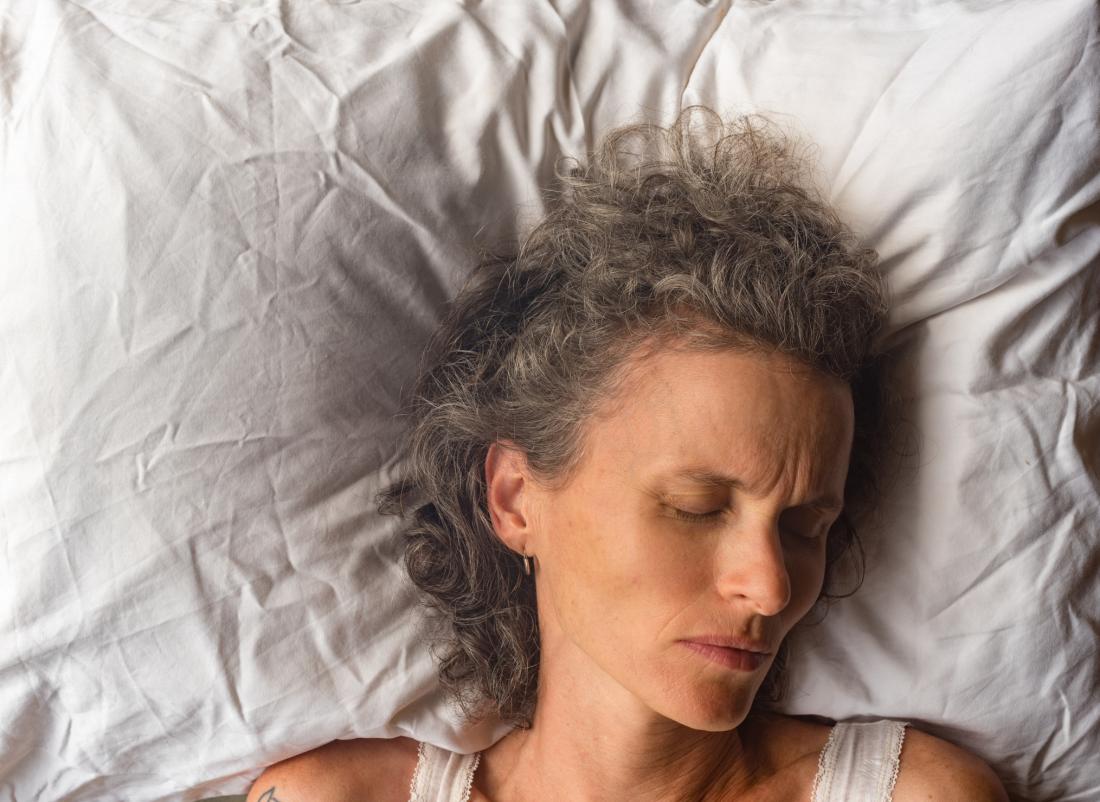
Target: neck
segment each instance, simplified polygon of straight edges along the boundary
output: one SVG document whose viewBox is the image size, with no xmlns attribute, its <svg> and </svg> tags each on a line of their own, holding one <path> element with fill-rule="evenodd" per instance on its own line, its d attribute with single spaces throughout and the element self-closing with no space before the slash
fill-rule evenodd
<svg viewBox="0 0 1100 802">
<path fill-rule="evenodd" d="M 616 678 L 562 630 L 553 605 L 539 605 L 540 643 L 538 693 L 531 729 L 513 731 L 483 753 L 483 766 L 475 785 L 492 802 L 670 802 L 714 802 L 737 797 L 763 779 L 772 768 L 766 741 L 759 733 L 765 720 L 745 716 L 751 706 L 753 689 L 748 681 L 732 683 L 674 654 L 641 655 L 625 660 L 627 680 Z M 687 726 L 687 719 L 701 726 Z"/>
<path fill-rule="evenodd" d="M 623 711 L 597 707 L 594 711 L 578 709 L 576 696 L 559 706 L 541 693 L 531 730 L 515 730 L 485 752 L 477 786 L 493 802 L 516 800 L 535 802 L 566 799 L 577 802 L 705 802 L 735 798 L 759 780 L 764 755 L 757 745 L 756 721 L 750 717 L 735 730 L 719 732 L 695 731 L 672 721 L 621 717 Z"/>
</svg>

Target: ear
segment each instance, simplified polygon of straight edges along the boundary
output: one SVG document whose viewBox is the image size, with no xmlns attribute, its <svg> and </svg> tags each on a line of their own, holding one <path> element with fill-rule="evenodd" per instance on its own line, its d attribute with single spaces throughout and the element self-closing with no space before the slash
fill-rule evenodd
<svg viewBox="0 0 1100 802">
<path fill-rule="evenodd" d="M 505 544 L 518 553 L 522 553 L 526 548 L 529 554 L 533 552 L 533 545 L 528 542 L 532 534 L 533 484 L 528 475 L 526 457 L 523 451 L 508 443 L 494 442 L 489 447 L 485 461 L 485 474 L 487 506 L 496 534 Z"/>
</svg>

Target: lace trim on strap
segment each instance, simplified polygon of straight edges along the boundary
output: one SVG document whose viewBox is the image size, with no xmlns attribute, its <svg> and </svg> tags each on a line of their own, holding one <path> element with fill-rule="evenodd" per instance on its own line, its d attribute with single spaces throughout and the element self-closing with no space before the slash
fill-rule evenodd
<svg viewBox="0 0 1100 802">
<path fill-rule="evenodd" d="M 882 798 L 887 799 L 892 799 L 893 790 L 896 784 L 900 768 L 900 756 L 904 742 L 906 731 L 907 722 L 895 722 L 896 726 L 896 730 L 894 739 L 889 756 L 891 763 L 891 772 L 888 778 L 884 789 Z"/>
<path fill-rule="evenodd" d="M 462 802 L 467 802 L 470 798 L 473 779 L 481 759 L 481 754 L 479 751 L 468 765 L 464 785 L 464 789 L 461 798 Z"/>
<path fill-rule="evenodd" d="M 830 785 L 835 772 L 835 766 L 837 753 L 835 747 L 836 741 L 837 727 L 835 724 L 830 730 L 828 738 L 825 745 L 820 752 L 817 772 L 815 776 L 811 792 L 811 802 L 820 802 L 828 798 L 830 790 L 828 784 L 823 787 L 823 780 L 828 780 Z"/>
<path fill-rule="evenodd" d="M 418 788 L 419 781 L 424 769 L 425 759 L 425 742 L 421 741 L 418 745 L 418 757 L 417 762 L 410 784 L 410 789 L 409 802 L 420 802 L 421 798 Z"/>
<path fill-rule="evenodd" d="M 873 722 L 839 722 L 832 728 L 827 742 L 820 755 L 812 790 L 812 802 L 890 802 L 900 767 L 900 756 L 907 722 L 884 719 Z"/>
</svg>

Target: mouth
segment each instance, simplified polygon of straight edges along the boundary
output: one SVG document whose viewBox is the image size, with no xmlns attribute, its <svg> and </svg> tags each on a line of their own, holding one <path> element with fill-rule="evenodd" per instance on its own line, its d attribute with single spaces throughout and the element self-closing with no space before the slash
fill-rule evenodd
<svg viewBox="0 0 1100 802">
<path fill-rule="evenodd" d="M 685 646 L 708 661 L 734 671 L 751 672 L 756 670 L 765 663 L 770 655 L 765 651 L 759 651 L 742 648 L 730 647 L 695 641 L 681 641 Z"/>
<path fill-rule="evenodd" d="M 695 638 L 684 639 L 687 641 L 701 644 L 734 649 L 766 655 L 772 653 L 765 642 L 742 637 L 730 637 L 722 635 L 706 635 Z"/>
</svg>

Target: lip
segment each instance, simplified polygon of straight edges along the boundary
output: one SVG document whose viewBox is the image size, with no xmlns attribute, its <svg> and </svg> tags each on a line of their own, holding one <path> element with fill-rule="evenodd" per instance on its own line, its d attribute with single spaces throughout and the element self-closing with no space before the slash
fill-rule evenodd
<svg viewBox="0 0 1100 802">
<path fill-rule="evenodd" d="M 767 645 L 760 641 L 756 641 L 746 638 L 731 637 L 722 635 L 705 635 L 684 640 L 687 642 L 757 653 L 766 655 L 771 653 Z"/>
<path fill-rule="evenodd" d="M 750 672 L 754 671 L 764 664 L 768 656 L 766 652 L 751 651 L 743 649 L 726 647 L 693 641 L 681 641 L 685 646 L 705 658 L 713 662 L 732 670 Z"/>
</svg>

